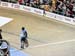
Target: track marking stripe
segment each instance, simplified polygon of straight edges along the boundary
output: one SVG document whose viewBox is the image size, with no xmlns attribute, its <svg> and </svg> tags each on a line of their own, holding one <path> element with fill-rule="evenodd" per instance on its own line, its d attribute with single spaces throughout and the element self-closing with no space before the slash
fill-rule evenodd
<svg viewBox="0 0 75 56">
<path fill-rule="evenodd" d="M 46 46 L 50 45 L 54 45 L 58 44 L 56 45 L 61 44 L 71 42 L 75 41 L 75 39 L 72 39 L 72 40 L 60 41 L 61 42 L 49 43 L 40 45 L 32 46 L 28 47 L 31 48 L 36 48 Z"/>
</svg>

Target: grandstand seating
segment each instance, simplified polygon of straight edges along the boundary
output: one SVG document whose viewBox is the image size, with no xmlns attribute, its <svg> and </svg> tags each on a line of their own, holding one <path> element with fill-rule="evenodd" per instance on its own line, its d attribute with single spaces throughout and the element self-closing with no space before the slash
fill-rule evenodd
<svg viewBox="0 0 75 56">
<path fill-rule="evenodd" d="M 73 18 L 75 17 L 75 0 L 42 0 L 42 2 L 39 0 L 0 0 L 2 1 L 16 3 L 18 3 L 22 5 L 34 7 L 34 8 L 45 9 L 45 11 L 48 11 L 61 15 Z"/>
</svg>

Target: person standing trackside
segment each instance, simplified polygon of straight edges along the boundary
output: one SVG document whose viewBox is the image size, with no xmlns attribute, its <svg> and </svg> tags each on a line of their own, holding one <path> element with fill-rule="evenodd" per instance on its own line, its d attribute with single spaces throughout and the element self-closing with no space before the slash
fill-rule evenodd
<svg viewBox="0 0 75 56">
<path fill-rule="evenodd" d="M 21 29 L 20 37 L 21 43 L 21 48 L 24 49 L 24 45 L 26 47 L 28 47 L 29 43 L 28 45 L 28 39 L 27 41 L 28 35 L 26 30 L 23 26 Z"/>
<path fill-rule="evenodd" d="M 2 33 L 1 35 L 2 29 L 0 29 L 0 39 L 2 39 Z"/>
</svg>

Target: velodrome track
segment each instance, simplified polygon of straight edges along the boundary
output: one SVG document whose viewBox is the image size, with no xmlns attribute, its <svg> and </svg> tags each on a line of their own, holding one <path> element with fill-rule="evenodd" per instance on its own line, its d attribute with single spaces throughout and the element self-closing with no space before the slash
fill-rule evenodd
<svg viewBox="0 0 75 56">
<path fill-rule="evenodd" d="M 6 31 L 2 33 L 4 40 L 5 38 L 8 42 L 9 40 L 10 45 L 15 48 L 17 49 L 17 52 L 20 48 L 19 34 L 22 26 L 25 26 L 27 30 L 29 35 L 28 34 L 29 38 L 28 38 L 30 46 L 27 48 L 23 50 L 20 50 L 30 55 L 31 56 L 75 56 L 75 26 L 73 26 L 60 22 L 53 20 L 50 19 L 43 16 L 41 16 L 34 14 L 18 10 L 8 9 L 10 8 L 4 8 L 0 7 L 0 16 L 9 17 L 9 18 L 13 18 L 13 21 L 9 23 L 4 25 L 5 26 L 0 27 L 1 29 L 2 27 L 3 31 Z"/>
</svg>

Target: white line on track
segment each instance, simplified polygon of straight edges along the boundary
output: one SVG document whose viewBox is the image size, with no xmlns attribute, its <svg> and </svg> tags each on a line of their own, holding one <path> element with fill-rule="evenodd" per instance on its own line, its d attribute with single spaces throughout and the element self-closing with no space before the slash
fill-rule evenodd
<svg viewBox="0 0 75 56">
<path fill-rule="evenodd" d="M 52 45 L 61 44 L 71 42 L 75 41 L 75 39 L 71 39 L 73 40 L 67 40 L 58 42 L 52 43 L 43 44 L 34 46 L 29 46 L 29 48 L 36 48 L 45 46 Z"/>
</svg>

